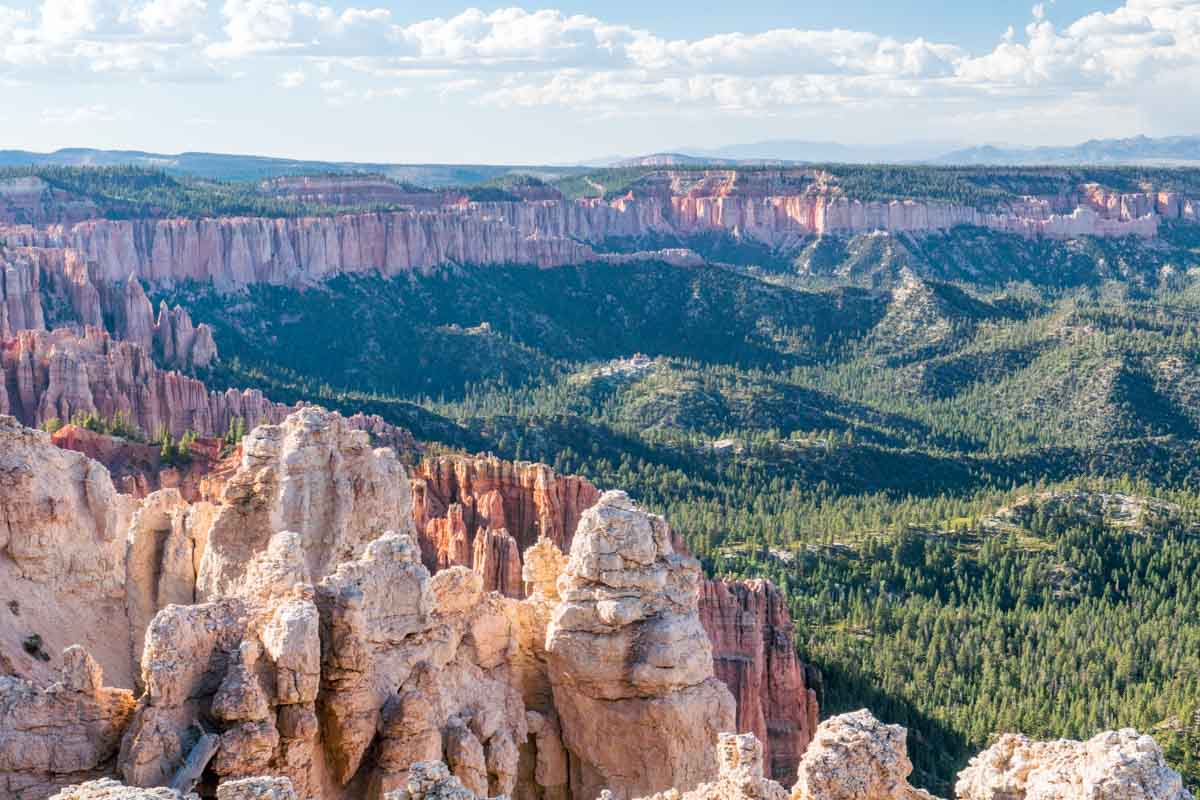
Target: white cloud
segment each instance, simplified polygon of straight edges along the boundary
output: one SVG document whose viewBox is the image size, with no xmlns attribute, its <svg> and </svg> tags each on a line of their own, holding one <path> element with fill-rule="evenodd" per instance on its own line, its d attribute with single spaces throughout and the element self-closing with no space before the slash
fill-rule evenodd
<svg viewBox="0 0 1200 800">
<path fill-rule="evenodd" d="M 284 73 L 279 78 L 279 86 L 286 89 L 291 89 L 298 88 L 304 85 L 306 81 L 306 74 L 302 71 L 298 70 Z"/>
<path fill-rule="evenodd" d="M 202 20 L 207 10 L 206 0 L 151 0 L 147 3 L 134 11 L 133 15 L 143 31 L 152 35 L 181 33 Z"/>
<path fill-rule="evenodd" d="M 104 13 L 99 0 L 44 0 L 40 11 L 41 19 L 40 34 L 49 41 L 60 41 L 75 38 L 82 34 L 96 31 L 102 20 Z"/>
<path fill-rule="evenodd" d="M 66 108 L 46 108 L 41 113 L 41 121 L 47 126 L 74 126 L 114 121 L 119 117 L 103 104 Z"/>
<path fill-rule="evenodd" d="M 984 110 L 999 97 L 1020 99 L 1042 107 L 1101 95 L 1106 108 L 1158 103 L 1200 75 L 1200 0 L 1128 0 L 1115 11 L 1091 13 L 1065 24 L 1051 13 L 1052 0 L 1033 6 L 1025 28 L 1008 28 L 990 50 L 973 52 L 954 42 L 896 38 L 869 31 L 788 28 L 681 39 L 587 15 L 548 9 L 466 10 L 456 15 L 399 25 L 386 7 L 323 5 L 316 0 L 42 0 L 33 12 L 0 5 L 0 71 L 8 81 L 77 81 L 81 76 L 178 81 L 217 77 L 276 83 L 281 89 L 295 89 L 311 78 L 328 96 L 359 101 L 425 92 L 447 103 L 562 107 L 604 113 L 673 113 L 681 109 L 736 114 L 808 114 L 813 108 L 907 108 Z"/>
</svg>

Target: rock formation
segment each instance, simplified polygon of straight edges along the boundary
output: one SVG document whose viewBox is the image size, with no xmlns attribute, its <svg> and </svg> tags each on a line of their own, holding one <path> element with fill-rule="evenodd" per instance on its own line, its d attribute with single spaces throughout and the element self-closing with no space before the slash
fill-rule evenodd
<svg viewBox="0 0 1200 800">
<path fill-rule="evenodd" d="M 421 542 L 423 562 L 432 570 L 449 563 L 471 566 L 471 555 L 479 531 L 505 529 L 522 552 L 544 536 L 567 552 L 582 514 L 600 498 L 600 492 L 582 477 L 558 475 L 547 465 L 522 462 L 509 462 L 493 457 L 441 456 L 425 460 L 418 466 L 414 483 L 414 517 Z M 451 554 L 449 548 L 455 537 L 465 538 L 466 556 Z"/>
<path fill-rule="evenodd" d="M 81 325 L 103 326 L 104 322 L 100 292 L 91 280 L 87 263 L 77 251 L 58 248 L 25 248 L 0 246 L 0 336 L 8 337 L 21 330 L 43 330 L 47 327 L 69 322 Z"/>
<path fill-rule="evenodd" d="M 438 456 L 420 463 L 413 488 L 415 517 L 425 565 L 432 571 L 455 565 L 473 566 L 483 574 L 485 588 L 519 598 L 512 583 L 499 578 L 522 568 L 509 560 L 543 538 L 568 552 L 584 512 L 597 502 L 601 494 L 591 483 L 577 476 L 561 476 L 545 465 L 506 461 L 493 457 Z M 795 656 L 791 622 L 783 596 L 767 581 L 700 580 L 699 616 L 711 642 L 716 674 L 731 690 L 737 701 L 737 731 L 753 733 L 766 743 L 768 774 L 790 783 L 799 759 L 817 727 L 818 709 L 816 693 L 807 685 L 804 667 Z M 507 539 L 516 539 L 517 548 L 508 547 Z M 496 572 L 495 565 L 505 565 L 503 573 Z"/>
<path fill-rule="evenodd" d="M 103 671 L 80 646 L 75 645 L 62 652 L 61 680 L 45 688 L 15 677 L 0 676 L 0 797 L 39 800 L 52 794 L 56 789 L 112 770 L 119 743 L 134 708 L 134 698 L 129 690 L 103 688 Z"/>
<path fill-rule="evenodd" d="M 689 792 L 681 793 L 676 788 L 654 795 L 648 800 L 788 800 L 788 792 L 781 784 L 764 776 L 763 748 L 754 734 L 740 734 L 722 733 L 719 738 L 717 752 L 719 767 L 719 777 L 715 782 L 703 784 Z"/>
<path fill-rule="evenodd" d="M 98 216 L 99 209 L 92 201 L 54 187 L 41 178 L 34 176 L 4 178 L 0 183 L 0 224 L 28 224 L 41 225 L 53 223 L 71 223 Z"/>
<path fill-rule="evenodd" d="M 131 634 L 125 620 L 125 566 L 126 536 L 136 504 L 133 498 L 117 493 L 105 468 L 82 455 L 55 447 L 47 434 L 25 428 L 10 417 L 0 416 L 0 604 L 0 672 L 45 685 L 54 680 L 62 664 L 57 655 L 75 643 L 85 646 L 117 686 L 132 687 Z"/>
<path fill-rule="evenodd" d="M 53 796 L 50 800 L 198 800 L 198 796 L 191 793 L 185 795 L 165 787 L 142 788 L 129 786 L 110 778 L 103 778 L 67 787 Z"/>
<path fill-rule="evenodd" d="M 608 515 L 615 501 L 597 505 L 574 539 L 578 555 L 568 560 L 546 539 L 527 556 L 533 592 L 527 601 L 484 591 L 481 573 L 458 565 L 431 575 L 421 562 L 406 471 L 390 448 L 372 449 L 368 435 L 335 414 L 305 406 L 277 425 L 262 425 L 245 438 L 239 466 L 216 503 L 188 503 L 175 489 L 161 490 L 138 502 L 114 492 L 105 468 L 6 418 L 0 450 L 5 541 L 4 562 L 23 601 L 41 580 L 60 597 L 11 612 L 5 630 L 30 677 L 15 682 L 0 738 L 0 769 L 9 787 L 46 786 L 39 798 L 65 782 L 117 773 L 132 786 L 165 786 L 234 798 L 249 796 L 232 782 L 255 777 L 286 778 L 299 797 L 379 797 L 406 784 L 412 763 L 441 760 L 468 791 L 483 795 L 565 799 L 602 767 L 624 797 L 641 787 L 687 786 L 714 775 L 711 750 L 719 730 L 733 724 L 733 699 L 712 674 L 712 662 L 696 611 L 698 568 L 693 558 L 672 553 L 666 524 L 621 500 L 619 516 Z M 608 768 L 617 750 L 587 732 L 580 711 L 589 705 L 615 726 L 623 715 L 653 719 L 669 743 L 652 752 L 649 732 L 641 756 L 655 752 L 654 770 L 637 777 Z M 599 579 L 621 583 L 624 608 L 640 605 L 644 615 L 611 632 L 608 664 L 579 661 L 589 631 L 572 628 L 590 608 L 607 609 Z M 97 648 L 116 684 L 142 691 L 135 708 L 130 691 L 101 688 L 100 671 L 78 647 L 63 657 L 68 695 L 50 685 L 49 666 L 18 637 L 35 622 L 53 633 L 38 649 L 73 635 Z M 517 559 L 491 560 L 516 545 L 503 528 L 483 532 L 479 563 L 517 587 Z M 626 578 L 595 573 L 592 554 L 629 546 L 649 562 L 628 568 Z M 54 748 L 36 744 L 48 729 L 57 743 L 88 741 L 92 749 L 56 761 Z M 637 666 L 631 637 L 658 643 Z M 78 583 L 92 607 L 70 607 Z M 280 783 L 257 783 L 268 796 L 281 796 Z M 4 760 L 5 746 L 34 755 Z M 613 671 L 618 662 L 631 664 L 627 676 Z"/>
<path fill-rule="evenodd" d="M 234 420 L 243 420 L 248 429 L 262 422 L 282 420 L 289 408 L 268 401 L 258 390 L 210 392 L 200 380 L 157 368 L 147 350 L 132 341 L 117 341 L 101 329 L 89 327 L 80 335 L 66 329 L 21 332 L 8 340 L 0 340 L 0 412 L 9 414 L 34 427 L 54 418 L 66 423 L 77 414 L 96 414 L 107 420 L 120 415 L 151 437 L 165 429 L 177 438 L 189 430 L 208 436 L 222 436 Z"/>
<path fill-rule="evenodd" d="M 106 466 L 118 491 L 140 499 L 161 489 L 177 489 L 188 502 L 217 498 L 224 483 L 218 480 L 221 472 L 232 469 L 234 458 L 241 458 L 235 447 L 227 457 L 223 455 L 228 448 L 222 439 L 207 437 L 198 438 L 190 444 L 188 462 L 173 466 L 163 463 L 160 445 L 133 441 L 71 424 L 67 424 L 52 433 L 51 440 L 57 447 L 82 453 Z"/>
<path fill-rule="evenodd" d="M 417 541 L 409 480 L 397 456 L 338 415 L 308 406 L 251 433 L 217 503 L 186 501 L 176 489 L 160 490 L 139 501 L 115 492 L 106 469 L 81 454 L 56 448 L 47 436 L 0 417 L 0 586 L 12 594 L 0 619 L 0 797 L 39 800 L 71 782 L 63 799 L 174 800 L 190 793 L 225 800 L 365 797 L 375 800 L 509 796 L 521 800 L 657 795 L 658 800 L 782 800 L 785 789 L 765 776 L 763 749 L 753 734 L 723 736 L 735 723 L 734 698 L 715 675 L 710 640 L 700 618 L 700 569 L 660 517 L 641 511 L 622 492 L 606 492 L 581 514 L 567 554 L 544 535 L 520 559 L 523 600 L 485 589 L 484 574 L 511 586 L 510 534 L 486 523 L 477 534 L 476 570 L 458 564 L 430 574 Z M 1081 743 L 1034 743 L 1006 736 L 959 776 L 962 800 L 987 798 L 1191 800 L 1151 739 L 1124 730 Z M 790 800 L 931 800 L 910 784 L 904 731 L 858 711 L 822 722 L 801 758 Z M 786 661 L 764 639 L 785 623 L 769 587 L 731 588 L 710 615 L 750 660 L 763 652 L 767 665 Z M 504 517 L 498 488 L 481 495 L 481 520 Z"/>
<path fill-rule="evenodd" d="M 624 798 L 713 778 L 710 748 L 718 733 L 734 726 L 734 701 L 726 688 L 714 677 L 711 648 L 697 612 L 700 565 L 690 555 L 675 553 L 666 521 L 638 510 L 623 492 L 609 492 L 584 513 L 572 543 L 569 560 L 556 586 L 562 601 L 554 610 L 546 637 L 550 681 L 566 747 L 574 755 L 571 788 L 574 797 L 593 796 L 607 786 Z M 675 732 L 669 738 L 657 735 L 662 729 Z"/>
<path fill-rule="evenodd" d="M 704 580 L 701 585 L 700 612 L 702 622 L 712 643 L 716 675 L 729 687 L 737 700 L 737 731 L 752 733 L 767 746 L 764 762 L 767 776 L 784 783 L 793 781 L 799 761 L 816 731 L 818 720 L 818 705 L 815 691 L 807 686 L 805 668 L 797 658 L 792 624 L 784 596 L 767 580 L 740 581 Z"/>
<path fill-rule="evenodd" d="M 76 329 L 105 326 L 106 317 L 111 321 L 113 334 L 118 338 L 137 343 L 167 366 L 190 371 L 209 368 L 218 358 L 212 330 L 207 324 L 194 325 L 187 311 L 177 306 L 172 309 L 161 303 L 157 319 L 140 282 L 133 276 L 115 283 L 93 280 L 93 271 L 80 253 L 73 249 L 0 246 L 0 338 L 8 338 L 23 330 L 42 331 L 66 325 Z"/>
<path fill-rule="evenodd" d="M 902 726 L 881 724 L 867 709 L 831 718 L 822 723 L 799 764 L 797 780 L 791 794 L 792 800 L 934 800 L 930 794 L 910 786 L 907 779 L 913 768 L 907 754 L 906 740 L 907 732 Z"/>
<path fill-rule="evenodd" d="M 1005 734 L 992 746 L 971 760 L 970 765 L 959 774 L 955 789 L 959 800 L 1149 800 L 1190 800 L 1191 795 L 1184 787 L 1180 775 L 1166 765 L 1161 748 L 1153 739 L 1130 729 L 1102 733 L 1085 742 L 1065 740 L 1036 742 L 1023 735 Z"/>
<path fill-rule="evenodd" d="M 23 331 L 8 339 L 0 338 L 0 414 L 9 414 L 34 428 L 54 418 L 66 424 L 77 414 L 96 414 L 106 421 L 120 416 L 151 438 L 164 429 L 177 438 L 190 431 L 205 437 L 222 437 L 234 422 L 241 421 L 247 430 L 265 422 L 280 422 L 293 408 L 267 400 L 258 390 L 209 391 L 202 381 L 177 372 L 157 368 L 147 349 L 132 341 L 118 341 L 102 329 L 89 327 L 78 333 L 65 328 L 52 331 Z M 367 432 L 374 442 L 397 449 L 408 458 L 419 449 L 410 434 L 373 415 L 356 414 L 346 419 L 351 427 Z M 191 325 L 189 321 L 164 308 L 159 317 L 165 321 L 156 330 L 174 331 L 172 341 L 179 341 L 177 324 Z M 192 358 L 204 347 L 200 327 L 191 341 Z"/>
</svg>

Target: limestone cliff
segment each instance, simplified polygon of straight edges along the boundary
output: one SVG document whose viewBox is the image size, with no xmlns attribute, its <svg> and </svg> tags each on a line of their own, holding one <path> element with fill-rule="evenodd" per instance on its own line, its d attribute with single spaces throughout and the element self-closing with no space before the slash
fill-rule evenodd
<svg viewBox="0 0 1200 800">
<path fill-rule="evenodd" d="M 653 257 L 695 264 L 697 256 L 681 249 L 632 255 L 604 252 L 610 242 L 673 239 L 685 246 L 690 238 L 720 233 L 783 252 L 795 251 L 808 238 L 827 234 L 846 235 L 878 231 L 917 236 L 966 224 L 1027 237 L 1155 237 L 1161 220 L 1200 220 L 1200 200 L 1153 189 L 1137 193 L 1116 193 L 1088 183 L 1062 195 L 1023 197 L 985 208 L 944 201 L 909 199 L 863 201 L 847 196 L 821 170 L 762 170 L 660 171 L 641 178 L 622 196 L 573 200 L 542 192 L 517 200 L 478 202 L 435 194 L 417 199 L 403 210 L 291 218 L 232 217 L 188 219 L 85 220 L 5 226 L 1 231 L 11 245 L 68 249 L 93 266 L 95 283 L 117 284 L 132 276 L 155 286 L 193 280 L 230 289 L 254 283 L 301 284 L 317 282 L 337 273 L 376 272 L 389 276 L 447 266 L 520 264 L 550 267 L 598 261 Z M 338 186 L 292 180 L 267 186 L 266 192 L 317 200 L 346 200 Z M 351 194 L 385 190 L 350 187 Z"/>
</svg>

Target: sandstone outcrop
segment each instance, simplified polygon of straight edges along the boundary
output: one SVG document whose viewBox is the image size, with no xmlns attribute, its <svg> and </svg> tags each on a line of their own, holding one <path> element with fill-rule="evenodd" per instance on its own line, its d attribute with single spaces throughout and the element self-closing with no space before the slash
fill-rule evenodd
<svg viewBox="0 0 1200 800">
<path fill-rule="evenodd" d="M 529 564 L 509 565 L 510 553 L 506 538 L 491 532 L 503 529 L 508 539 L 516 539 L 518 555 L 536 543 L 547 542 L 568 551 L 583 513 L 600 499 L 600 491 L 579 476 L 561 476 L 545 465 L 506 461 L 493 457 L 442 456 L 421 461 L 413 485 L 414 513 L 425 565 L 432 571 L 454 565 L 475 566 L 484 577 L 485 587 L 518 598 L 511 583 L 498 577 L 493 565 L 505 565 L 503 575 L 514 575 L 514 568 L 529 570 Z M 699 599 L 700 619 L 711 641 L 716 676 L 728 686 L 737 700 L 737 731 L 755 733 L 766 746 L 767 774 L 790 784 L 799 758 L 816 729 L 818 714 L 817 694 L 807 685 L 805 669 L 795 655 L 791 621 L 782 595 L 768 581 L 731 581 L 702 579 Z M 506 545 L 498 554 L 495 548 L 497 540 Z M 682 540 L 675 540 L 674 547 L 683 548 Z"/>
<path fill-rule="evenodd" d="M 110 778 L 101 778 L 65 788 L 53 796 L 50 800 L 199 800 L 196 794 L 183 795 L 176 791 L 163 787 L 145 788 L 129 786 Z"/>
<path fill-rule="evenodd" d="M 77 414 L 95 414 L 107 421 L 120 416 L 151 438 L 164 429 L 177 438 L 189 431 L 208 437 L 222 437 L 234 422 L 242 422 L 248 431 L 259 424 L 282 421 L 293 408 L 267 400 L 259 390 L 209 391 L 202 381 L 178 372 L 159 369 L 150 356 L 150 351 L 132 341 L 118 341 L 102 329 L 89 327 L 78 333 L 65 328 L 52 331 L 23 331 L 8 339 L 0 339 L 0 413 L 9 414 L 34 428 L 54 418 L 66 424 Z M 418 449 L 411 435 L 373 415 L 357 414 L 347 419 L 350 426 L 365 431 L 376 441 L 411 455 Z M 191 342 L 192 358 L 202 346 L 201 325 Z M 163 309 L 167 320 L 157 330 L 176 330 L 171 311 Z"/>
<path fill-rule="evenodd" d="M 48 686 L 44 663 L 28 655 L 34 673 L 28 681 L 13 677 L 0 744 L 31 756 L 0 760 L 8 787 L 45 786 L 40 798 L 64 783 L 118 772 L 131 786 L 193 786 L 207 796 L 242 797 L 256 785 L 271 797 L 287 796 L 277 778 L 288 779 L 299 797 L 376 797 L 405 786 L 414 762 L 442 760 L 462 785 L 481 795 L 568 798 L 571 760 L 604 765 L 606 757 L 581 735 L 565 742 L 572 725 L 554 704 L 561 690 L 552 688 L 547 629 L 562 602 L 555 579 L 572 565 L 547 538 L 528 558 L 532 597 L 523 601 L 484 591 L 482 575 L 461 565 L 430 576 L 414 538 L 408 479 L 394 452 L 370 448 L 369 437 L 335 414 L 305 407 L 277 426 L 262 426 L 245 439 L 241 466 L 229 480 L 219 504 L 189 503 L 174 489 L 155 492 L 138 503 L 114 492 L 103 467 L 8 419 L 2 451 L 11 481 L 3 495 L 7 561 L 27 579 L 57 575 L 57 619 L 23 605 L 9 615 L 23 624 L 41 619 L 59 635 L 93 637 L 123 673 L 115 682 L 132 687 L 129 664 L 139 665 L 139 701 L 127 690 L 102 688 L 101 672 L 78 647 L 67 651 L 61 685 Z M 692 744 L 656 766 L 660 782 L 689 784 L 704 776 L 716 730 L 732 720 L 732 698 L 712 677 L 706 649 L 672 651 L 668 635 L 639 676 L 636 695 L 616 699 L 608 713 L 650 714 L 660 729 L 693 724 L 666 738 Z M 704 644 L 696 612 L 695 561 L 664 550 L 646 575 L 674 575 L 664 586 L 631 584 L 623 593 L 628 604 L 643 595 L 656 616 L 638 625 L 648 638 L 676 630 Z M 670 546 L 665 524 L 625 503 L 622 519 Z M 613 532 L 589 529 L 576 538 L 582 553 L 610 547 Z M 93 608 L 68 609 L 73 580 L 85 578 Z M 478 541 L 513 547 L 507 533 L 497 528 Z M 556 651 L 570 659 L 569 639 L 579 632 L 554 639 Z M 58 516 L 43 519 L 28 511 L 45 507 L 49 497 Z M 88 784 L 76 792 L 119 792 L 121 787 Z M 106 585 L 112 596 L 108 606 L 95 602 Z M 616 787 L 628 796 L 636 787 L 617 778 Z M 20 545 L 31 534 L 48 549 Z M 51 730 L 54 744 L 30 744 Z M 82 470 L 79 486 L 63 479 Z M 91 751 L 73 746 L 85 734 Z"/>
<path fill-rule="evenodd" d="M 102 330 L 88 327 L 81 336 L 65 328 L 50 332 L 24 331 L 0 344 L 0 411 L 11 414 L 32 427 L 54 418 L 66 423 L 77 414 L 96 414 L 107 420 L 120 415 L 151 437 L 165 429 L 177 438 L 189 430 L 208 436 L 222 436 L 234 420 L 243 420 L 248 429 L 263 422 L 281 420 L 290 409 L 267 400 L 258 390 L 210 392 L 201 381 L 176 372 L 157 369 L 147 350 L 132 342 L 115 340 Z"/>
<path fill-rule="evenodd" d="M 20 330 L 39 330 L 71 322 L 81 326 L 104 326 L 104 321 L 100 292 L 91 280 L 87 263 L 77 251 L 58 248 L 0 247 L 0 336 L 8 337 Z"/>
<path fill-rule="evenodd" d="M 676 788 L 657 794 L 646 800 L 787 800 L 789 793 L 780 783 L 765 777 L 762 745 L 754 734 L 740 734 L 722 733 L 719 738 L 717 749 L 719 776 L 715 782 L 703 784 L 690 792 L 680 793 Z"/>
<path fill-rule="evenodd" d="M 124 730 L 134 709 L 134 696 L 127 690 L 103 688 L 103 671 L 80 646 L 75 645 L 63 652 L 60 680 L 43 689 L 17 677 L 0 676 L 0 797 L 39 800 L 48 796 L 60 787 L 93 777 L 111 769 Z"/>
<path fill-rule="evenodd" d="M 959 800 L 1145 800 L 1190 800 L 1191 796 L 1183 785 L 1180 775 L 1166 765 L 1161 748 L 1152 738 L 1130 729 L 1102 733 L 1085 742 L 1066 740 L 1036 742 L 1023 735 L 1005 734 L 992 746 L 971 760 L 970 765 L 959 774 L 955 789 Z"/>
<path fill-rule="evenodd" d="M 594 796 L 607 786 L 622 799 L 678 786 L 690 786 L 716 776 L 712 752 L 718 733 L 734 727 L 734 701 L 728 690 L 713 675 L 711 648 L 697 612 L 700 565 L 691 556 L 675 552 L 665 520 L 638 510 L 623 492 L 609 492 L 584 513 L 571 546 L 570 558 L 557 584 L 561 602 L 554 610 L 546 637 L 549 675 L 565 744 L 577 765 L 572 771 L 571 790 L 574 797 Z M 674 731 L 668 738 L 657 734 L 663 729 Z"/>
<path fill-rule="evenodd" d="M 157 318 L 140 282 L 133 275 L 120 282 L 95 281 L 87 260 L 77 251 L 65 248 L 14 247 L 0 246 L 0 337 L 10 337 L 23 330 L 43 331 L 63 326 L 79 329 L 105 326 L 107 317 L 117 338 L 137 343 L 167 366 L 188 371 L 209 368 L 217 359 L 217 350 L 211 327 L 205 324 L 194 325 L 186 309 L 161 304 Z"/>
<path fill-rule="evenodd" d="M 506 461 L 493 457 L 441 456 L 422 461 L 417 468 L 414 483 L 414 517 L 421 541 L 423 562 L 433 571 L 446 562 L 469 566 L 476 538 L 480 531 L 503 529 L 514 539 L 520 552 L 532 546 L 544 535 L 567 552 L 583 512 L 599 499 L 601 493 L 585 479 L 575 476 L 560 476 L 544 464 Z M 450 544 L 457 541 L 465 541 L 466 554 L 450 553 Z M 431 521 L 438 521 L 431 530 Z"/>
<path fill-rule="evenodd" d="M 867 709 L 831 718 L 822 723 L 799 764 L 797 780 L 791 794 L 792 800 L 934 800 L 929 793 L 911 786 L 907 780 L 913 769 L 906 747 L 907 732 L 902 726 L 882 724 Z"/>
<path fill-rule="evenodd" d="M 242 440 L 242 465 L 227 484 L 200 567 L 197 589 L 199 599 L 214 599 L 240 593 L 251 558 L 264 550 L 276 532 L 289 531 L 299 535 L 309 577 L 315 582 L 334 571 L 340 563 L 360 556 L 369 543 L 390 529 L 412 534 L 411 489 L 402 465 L 390 448 L 374 449 L 366 432 L 353 429 L 342 416 L 307 406 L 291 414 L 280 425 L 261 425 Z"/>
<path fill-rule="evenodd" d="M 187 462 L 169 466 L 163 462 L 160 445 L 134 441 L 67 423 L 51 434 L 51 440 L 57 447 L 82 453 L 106 467 L 119 491 L 140 499 L 161 489 L 177 489 L 188 502 L 218 498 L 217 479 L 222 471 L 228 469 L 232 459 L 240 457 L 236 448 L 230 449 L 223 440 L 211 437 L 198 438 L 190 444 Z"/>
</svg>

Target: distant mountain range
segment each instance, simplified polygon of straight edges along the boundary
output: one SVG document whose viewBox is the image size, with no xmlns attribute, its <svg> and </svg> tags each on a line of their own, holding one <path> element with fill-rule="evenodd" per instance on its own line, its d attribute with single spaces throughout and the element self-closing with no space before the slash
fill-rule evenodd
<svg viewBox="0 0 1200 800">
<path fill-rule="evenodd" d="M 1111 165 L 1138 164 L 1200 166 L 1200 136 L 1141 137 L 1095 140 L 1072 146 L 1054 147 L 1023 147 L 1003 145 L 984 145 L 964 147 L 960 143 L 918 142 L 881 146 L 869 146 L 795 140 L 767 141 L 705 149 L 687 147 L 630 158 L 613 156 L 572 165 L 523 165 L 412 164 L 302 160 L 250 155 L 193 152 L 166 154 L 141 151 L 71 148 L 45 153 L 22 150 L 0 150 L 0 168 L 36 165 L 86 166 L 137 165 L 158 168 L 172 174 L 189 175 L 205 179 L 244 181 L 291 175 L 327 173 L 377 173 L 399 181 L 433 188 L 481 184 L 518 173 L 551 180 L 601 167 L 691 166 L 708 164 L 721 166 L 820 163 L 890 163 L 956 165 Z"/>
<path fill-rule="evenodd" d="M 18 150 L 0 150 L 0 168 L 36 165 L 81 166 L 117 166 L 134 165 L 157 168 L 171 174 L 188 175 L 205 179 L 243 181 L 291 175 L 330 173 L 370 173 L 381 174 L 398 181 L 434 188 L 482 183 L 516 173 L 551 179 L 582 171 L 578 167 L 487 165 L 411 164 L 300 160 L 262 156 L 197 152 L 166 154 L 138 151 L 69 148 L 47 153 Z"/>
<path fill-rule="evenodd" d="M 1053 164 L 1058 165 L 1105 164 L 1163 164 L 1200 165 L 1200 136 L 1182 136 L 1159 138 L 1140 136 L 1135 138 L 1093 140 L 1067 147 L 1006 148 L 991 146 L 975 147 L 953 151 L 934 159 L 935 163 L 950 164 L 1013 165 Z"/>
<path fill-rule="evenodd" d="M 865 146 L 793 140 L 768 141 L 707 149 L 686 147 L 636 158 L 612 159 L 608 163 L 613 166 L 658 166 L 708 163 L 726 165 L 765 163 L 894 163 L 960 165 L 1022 165 L 1145 164 L 1191 166 L 1200 164 L 1200 136 L 1182 136 L 1159 138 L 1140 137 L 1135 138 L 1094 140 L 1071 146 L 1027 147 L 1000 145 L 963 146 L 959 143 L 919 142 L 887 146 Z"/>
</svg>

